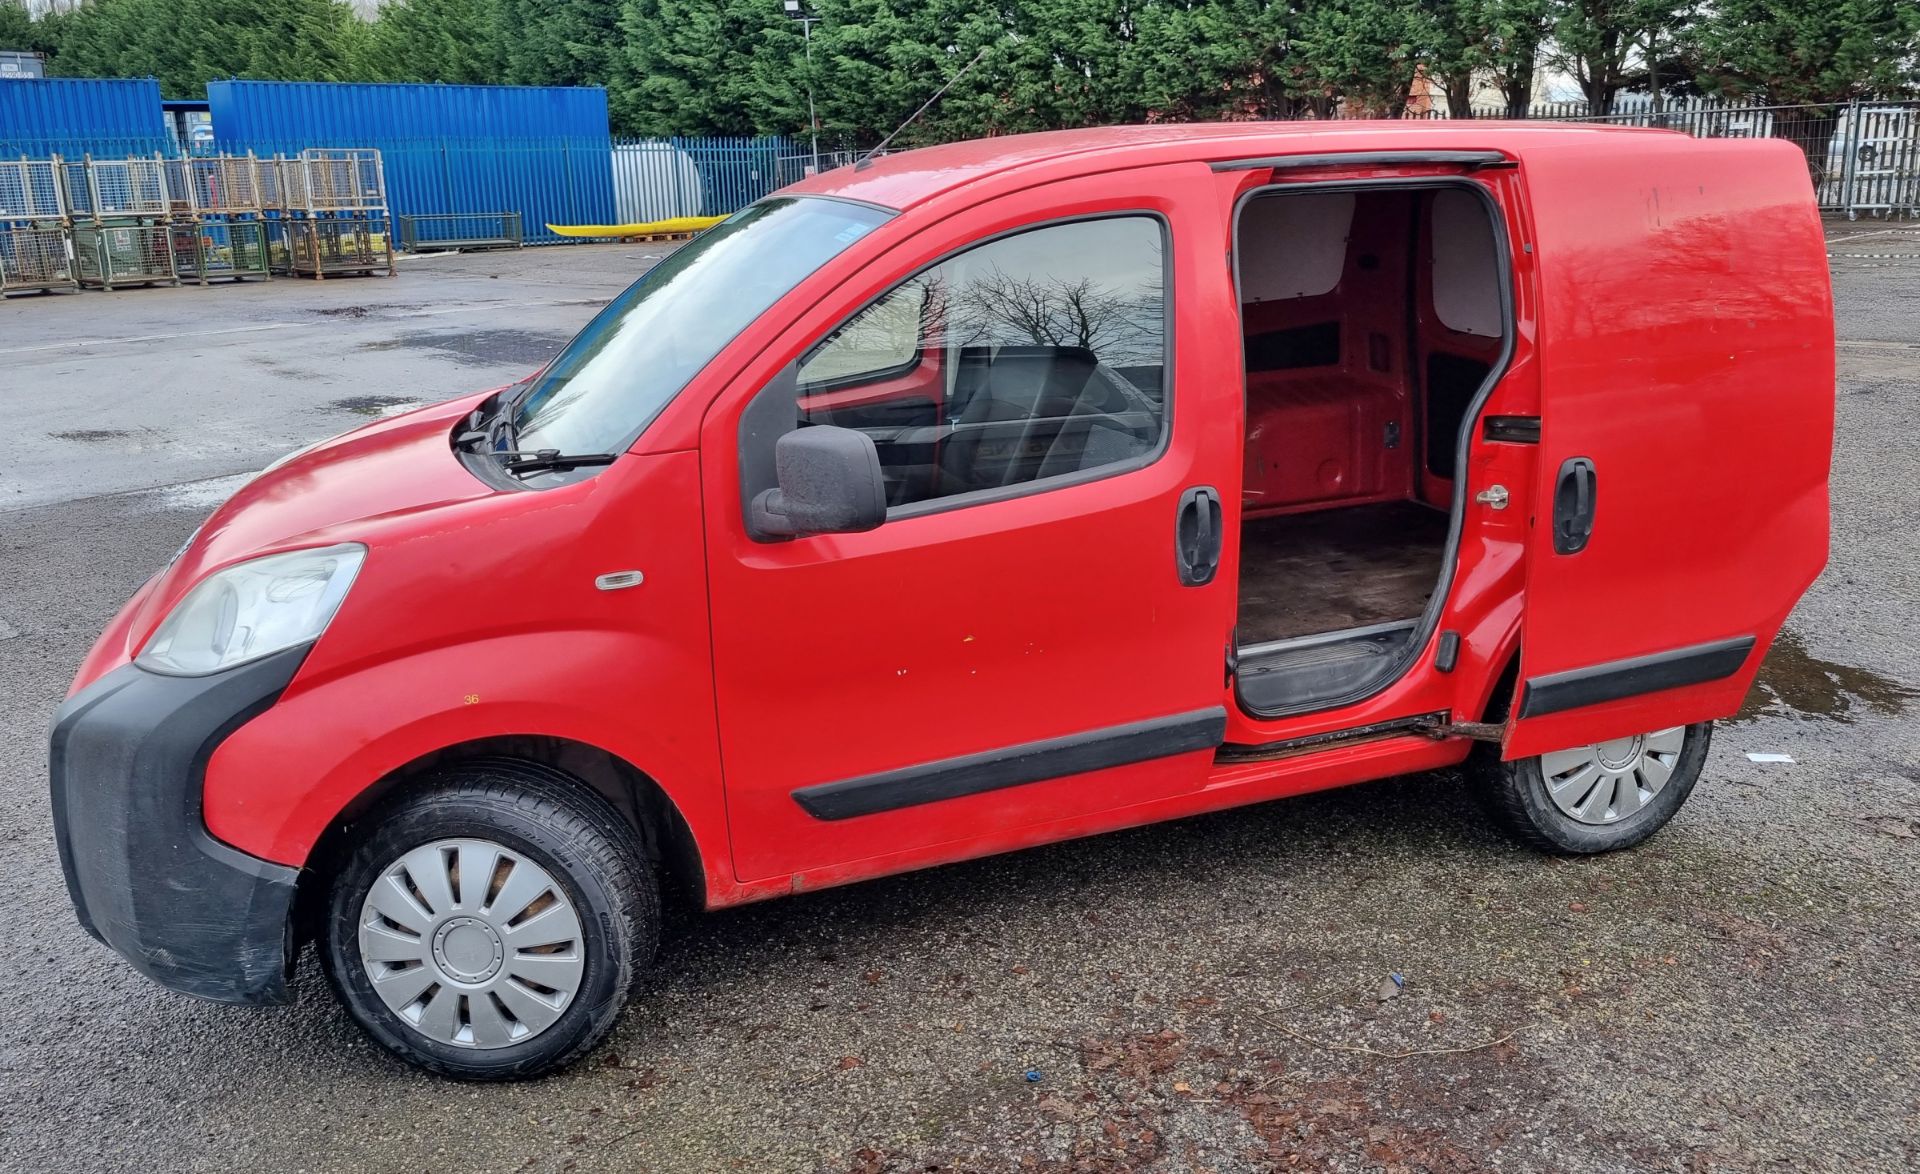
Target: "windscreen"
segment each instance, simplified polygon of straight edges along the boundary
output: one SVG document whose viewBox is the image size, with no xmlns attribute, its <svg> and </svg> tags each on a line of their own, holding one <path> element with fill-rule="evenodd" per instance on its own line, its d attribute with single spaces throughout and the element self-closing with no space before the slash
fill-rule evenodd
<svg viewBox="0 0 1920 1174">
<path fill-rule="evenodd" d="M 816 269 L 894 214 L 879 208 L 822 198 L 778 197 L 753 204 L 675 251 L 607 306 L 537 377 L 521 400 L 515 416 L 515 446 L 523 450 L 556 449 L 564 453 L 617 452 L 626 447 L 685 385 L 754 319 Z"/>
</svg>

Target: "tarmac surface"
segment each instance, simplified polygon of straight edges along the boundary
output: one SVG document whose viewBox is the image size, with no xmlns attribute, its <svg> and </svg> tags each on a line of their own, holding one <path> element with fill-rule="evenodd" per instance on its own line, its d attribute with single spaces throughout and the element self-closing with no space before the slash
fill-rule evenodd
<svg viewBox="0 0 1920 1174">
<path fill-rule="evenodd" d="M 1586 861 L 1541 858 L 1502 839 L 1451 773 L 1415 776 L 789 899 L 675 924 L 652 976 L 606 1046 L 575 1070 L 528 1085 L 467 1087 L 422 1076 L 378 1052 L 334 1005 L 309 955 L 294 1008 L 254 1011 L 205 1005 L 158 990 L 81 932 L 72 916 L 52 843 L 45 778 L 46 724 L 92 637 L 123 600 L 243 478 L 283 452 L 399 407 L 510 381 L 539 363 L 666 247 L 603 246 L 403 261 L 400 277 L 23 298 L 0 304 L 0 402 L 11 433 L 0 485 L 0 1170 L 609 1171 L 1208 1170 L 1908 1170 L 1920 1165 L 1920 718 L 1920 229 L 1866 221 L 1833 226 L 1840 362 L 1832 565 L 1795 614 L 1744 714 L 1718 731 L 1704 781 L 1670 828 L 1636 851 Z M 1748 752 L 1788 753 L 1792 764 L 1754 764 Z"/>
</svg>

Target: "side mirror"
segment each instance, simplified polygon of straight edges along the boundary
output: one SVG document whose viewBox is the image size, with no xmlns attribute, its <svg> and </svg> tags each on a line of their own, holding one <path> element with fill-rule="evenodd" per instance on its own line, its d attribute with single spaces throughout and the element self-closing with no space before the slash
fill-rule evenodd
<svg viewBox="0 0 1920 1174">
<path fill-rule="evenodd" d="M 825 533 L 860 532 L 875 529 L 884 521 L 887 508 L 884 478 L 874 440 L 863 432 L 834 426 L 813 426 L 791 430 L 778 438 L 774 452 L 777 487 L 754 496 L 749 508 L 749 529 L 755 539 L 782 538 Z"/>
</svg>

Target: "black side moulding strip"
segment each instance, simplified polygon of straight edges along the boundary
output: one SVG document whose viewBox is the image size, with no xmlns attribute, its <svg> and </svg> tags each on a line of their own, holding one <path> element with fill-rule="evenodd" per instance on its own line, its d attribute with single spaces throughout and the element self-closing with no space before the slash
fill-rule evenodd
<svg viewBox="0 0 1920 1174">
<path fill-rule="evenodd" d="M 1520 716 L 1526 719 L 1658 691 L 1723 679 L 1734 674 L 1745 662 L 1757 642 L 1754 636 L 1744 636 L 1527 679 Z"/>
<path fill-rule="evenodd" d="M 821 820 L 846 819 L 1218 747 L 1225 737 L 1226 708 L 1211 708 L 1007 747 L 798 789 L 792 797 L 809 815 Z"/>
</svg>

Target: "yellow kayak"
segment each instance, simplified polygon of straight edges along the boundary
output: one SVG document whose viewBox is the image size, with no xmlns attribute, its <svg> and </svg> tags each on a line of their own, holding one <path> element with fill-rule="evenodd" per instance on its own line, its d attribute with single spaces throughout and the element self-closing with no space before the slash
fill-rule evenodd
<svg viewBox="0 0 1920 1174">
<path fill-rule="evenodd" d="M 698 232 L 721 222 L 725 216 L 698 216 L 694 217 L 678 217 L 649 222 L 614 225 L 565 226 L 548 224 L 548 230 L 560 236 L 574 238 L 613 238 Z"/>
</svg>

